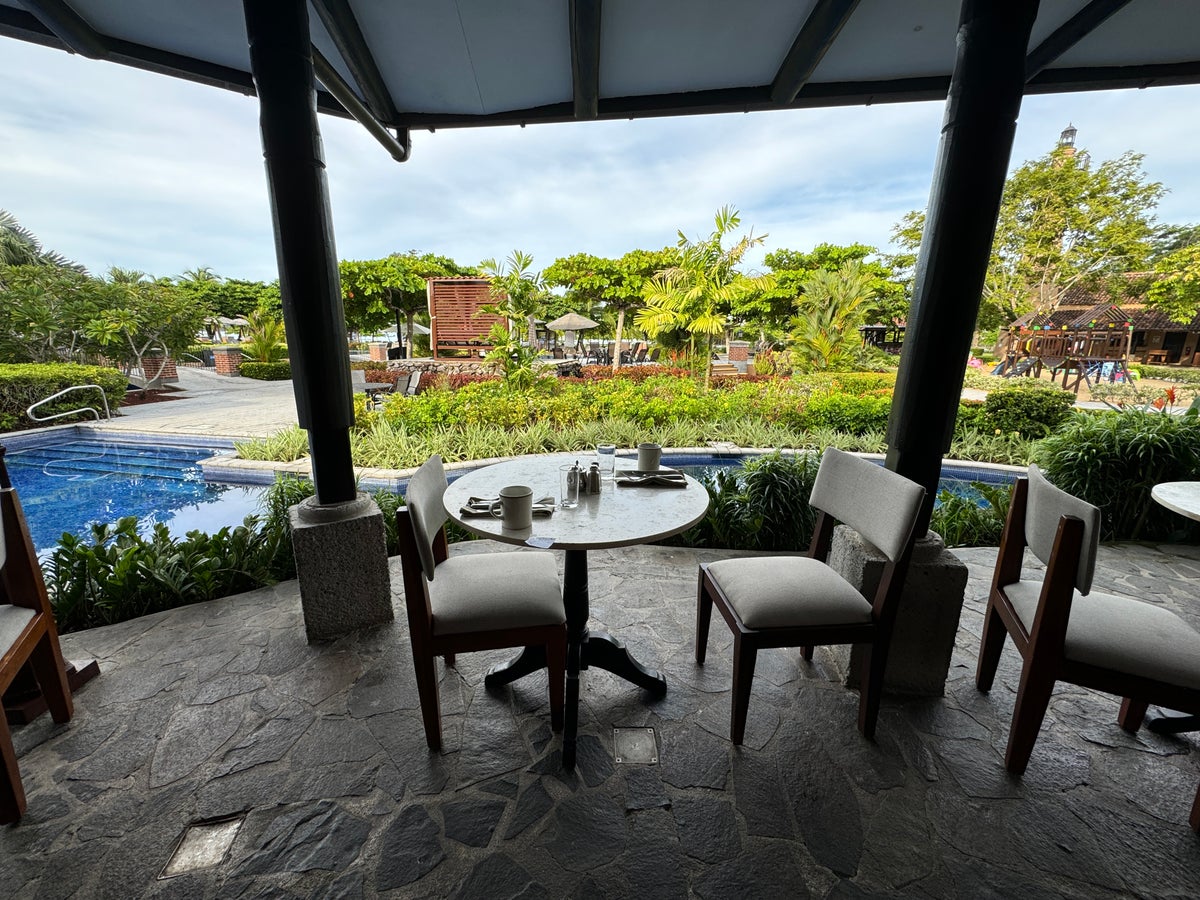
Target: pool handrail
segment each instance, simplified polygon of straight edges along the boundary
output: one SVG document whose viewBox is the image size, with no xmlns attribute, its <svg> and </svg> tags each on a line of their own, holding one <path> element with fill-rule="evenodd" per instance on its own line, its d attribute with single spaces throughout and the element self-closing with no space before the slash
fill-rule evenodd
<svg viewBox="0 0 1200 900">
<path fill-rule="evenodd" d="M 105 417 L 111 421 L 112 417 L 106 394 L 99 384 L 73 385 L 27 407 L 26 413 L 30 419 L 36 422 L 45 422 L 83 412 L 89 412 L 93 414 L 97 421 L 101 420 L 100 414 L 95 408 L 87 406 L 65 412 L 54 414 L 44 417 L 34 416 L 34 409 L 59 398 L 70 392 L 89 389 L 95 389 L 100 392 L 105 412 Z"/>
</svg>

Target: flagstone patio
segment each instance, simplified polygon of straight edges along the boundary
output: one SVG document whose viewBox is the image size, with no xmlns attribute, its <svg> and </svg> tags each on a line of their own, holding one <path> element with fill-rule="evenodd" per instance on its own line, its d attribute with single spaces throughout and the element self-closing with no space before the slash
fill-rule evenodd
<svg viewBox="0 0 1200 900">
<path fill-rule="evenodd" d="M 103 675 L 78 692 L 73 722 L 58 727 L 47 717 L 14 731 L 30 808 L 20 824 L 0 830 L 0 886 L 12 897 L 594 897 L 1194 897 L 1200 884 L 1200 841 L 1185 822 L 1200 777 L 1195 736 L 1127 735 L 1116 727 L 1116 700 L 1068 685 L 1058 689 L 1025 779 L 1008 778 L 1001 764 L 1018 669 L 1010 646 L 991 695 L 976 692 L 972 674 L 994 549 L 958 551 L 972 573 L 950 680 L 943 700 L 885 700 L 875 744 L 856 732 L 857 695 L 839 685 L 836 655 L 823 648 L 809 665 L 790 649 L 760 654 L 745 747 L 728 744 L 730 641 L 722 623 L 714 622 L 707 666 L 692 661 L 696 561 L 729 555 L 657 546 L 591 554 L 593 618 L 666 672 L 670 691 L 658 701 L 596 669 L 583 674 L 579 767 L 573 774 L 560 770 L 558 737 L 549 732 L 544 674 L 494 693 L 482 688 L 482 674 L 506 653 L 464 655 L 441 679 L 446 752 L 429 753 L 423 739 L 401 598 L 395 624 L 323 646 L 306 645 L 295 582 L 63 638 L 68 658 L 99 657 Z M 1121 545 L 1102 548 L 1096 584 L 1169 606 L 1199 626 L 1200 548 Z M 157 880 L 188 823 L 237 815 L 245 819 L 224 862 L 164 880 Z M 613 726 L 654 728 L 659 764 L 617 764 L 613 757 Z M 455 553 L 487 553 L 502 547 L 479 541 L 457 546 Z"/>
</svg>

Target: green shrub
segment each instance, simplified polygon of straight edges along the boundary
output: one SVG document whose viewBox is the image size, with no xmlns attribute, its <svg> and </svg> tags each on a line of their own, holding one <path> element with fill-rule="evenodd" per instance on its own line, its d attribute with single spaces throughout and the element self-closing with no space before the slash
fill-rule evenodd
<svg viewBox="0 0 1200 900">
<path fill-rule="evenodd" d="M 1200 369 L 1195 368 L 1143 365 L 1139 367 L 1142 377 L 1161 380 L 1174 381 L 1190 384 L 1200 385 Z"/>
<path fill-rule="evenodd" d="M 1101 508 L 1103 519 L 1102 534 L 1105 539 L 1160 539 L 1195 534 L 1194 524 L 1156 504 L 1149 493 L 1157 482 L 1200 479 L 1200 418 L 1195 415 L 1177 416 L 1154 412 L 1126 411 L 1074 417 L 1067 425 L 1037 445 L 1035 459 L 1054 485 Z"/>
<path fill-rule="evenodd" d="M 1011 486 L 971 482 L 970 488 L 978 497 L 946 490 L 939 491 L 938 502 L 933 511 L 930 528 L 942 537 L 947 547 L 998 546 L 1002 535 L 1011 496 Z"/>
<path fill-rule="evenodd" d="M 69 387 L 91 384 L 99 385 L 107 397 L 110 410 L 115 414 L 124 396 L 129 379 L 116 369 L 67 363 L 0 364 L 0 432 L 25 427 L 36 427 L 39 423 L 32 421 L 25 412 L 29 406 Z M 95 391 L 76 391 L 35 411 L 40 418 L 85 407 L 94 408 L 103 419 L 104 405 Z M 90 414 L 82 414 L 78 419 L 91 419 Z M 55 420 L 60 423 L 71 419 Z"/>
<path fill-rule="evenodd" d="M 280 362 L 260 362 L 245 360 L 239 366 L 239 374 L 244 377 L 260 380 L 272 381 L 287 380 L 291 378 L 290 362 L 285 360 Z"/>
<path fill-rule="evenodd" d="M 710 506 L 704 520 L 692 529 L 667 542 L 676 545 L 762 551 L 801 551 L 807 548 L 811 538 L 816 516 L 809 499 L 820 461 L 819 454 L 800 453 L 790 457 L 777 453 L 746 461 L 740 469 L 720 470 L 703 482 L 710 495 Z"/>
<path fill-rule="evenodd" d="M 193 530 L 182 540 L 171 537 L 165 524 L 155 525 L 149 536 L 138 535 L 136 517 L 125 517 L 114 524 L 93 525 L 90 541 L 65 532 L 44 566 L 47 587 L 60 632 L 65 632 L 101 626 L 185 605 L 248 591 L 274 582 L 270 566 L 277 554 L 278 533 L 260 529 L 256 517 L 248 517 L 242 526 L 223 528 L 211 535 Z"/>
<path fill-rule="evenodd" d="M 820 393 L 810 397 L 804 410 L 803 423 L 807 428 L 831 428 L 847 434 L 861 435 L 871 431 L 886 431 L 891 403 L 891 396 L 870 395 L 858 396 L 846 393 Z"/>
<path fill-rule="evenodd" d="M 1041 438 L 1055 431 L 1071 414 L 1075 398 L 1070 392 L 1029 379 L 1021 379 L 1000 389 L 991 391 L 984 402 L 984 427 L 1003 434 L 1018 434 L 1028 438 Z"/>
</svg>

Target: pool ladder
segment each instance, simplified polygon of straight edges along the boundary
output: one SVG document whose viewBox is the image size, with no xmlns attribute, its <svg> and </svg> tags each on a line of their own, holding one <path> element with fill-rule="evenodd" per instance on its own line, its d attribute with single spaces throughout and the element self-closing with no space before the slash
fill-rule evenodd
<svg viewBox="0 0 1200 900">
<path fill-rule="evenodd" d="M 42 417 L 34 415 L 35 409 L 74 391 L 94 389 L 100 392 L 106 418 L 111 419 L 111 413 L 105 392 L 98 384 L 88 384 L 69 387 L 50 396 L 28 407 L 26 413 L 30 419 L 36 422 L 45 422 L 83 412 L 93 413 L 97 421 L 101 420 L 98 410 L 90 406 L 81 407 L 77 409 Z"/>
</svg>

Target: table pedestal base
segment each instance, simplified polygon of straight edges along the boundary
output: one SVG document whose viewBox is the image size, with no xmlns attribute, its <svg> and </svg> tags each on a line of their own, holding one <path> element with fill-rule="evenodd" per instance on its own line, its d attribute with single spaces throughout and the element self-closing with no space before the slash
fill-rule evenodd
<svg viewBox="0 0 1200 900">
<path fill-rule="evenodd" d="M 1159 716 L 1147 717 L 1144 724 L 1148 730 L 1160 734 L 1176 734 L 1196 731 L 1200 731 L 1200 715 L 1160 712 Z"/>
</svg>

